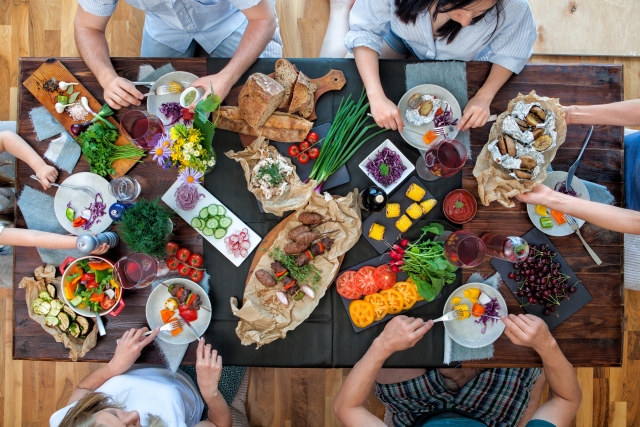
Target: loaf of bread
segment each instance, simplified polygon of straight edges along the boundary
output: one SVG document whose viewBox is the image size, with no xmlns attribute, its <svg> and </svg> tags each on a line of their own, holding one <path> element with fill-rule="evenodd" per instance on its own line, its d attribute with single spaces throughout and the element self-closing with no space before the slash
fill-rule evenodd
<svg viewBox="0 0 640 427">
<path fill-rule="evenodd" d="M 314 105 L 314 94 L 317 86 L 312 82 L 301 72 L 299 72 L 294 88 L 293 94 L 288 112 L 291 114 L 298 112 L 302 117 L 306 118 L 310 116 L 313 111 Z"/>
<path fill-rule="evenodd" d="M 261 136 L 273 141 L 284 142 L 299 142 L 304 140 L 311 129 L 313 123 L 298 116 L 279 112 L 274 112 L 267 120 L 262 127 L 256 129 L 249 125 L 243 118 L 238 107 L 228 106 L 222 106 L 219 111 L 219 115 L 217 119 L 217 128 L 254 136 Z"/>
<path fill-rule="evenodd" d="M 248 78 L 239 95 L 238 102 L 239 109 L 243 119 L 251 126 L 256 129 L 262 127 L 267 120 L 278 107 L 285 95 L 285 90 L 282 85 L 268 76 L 261 73 L 255 73 Z"/>
<path fill-rule="evenodd" d="M 285 90 L 285 94 L 278 108 L 284 108 L 288 106 L 291 101 L 294 89 L 298 76 L 298 72 L 294 66 L 286 59 L 279 59 L 275 65 L 275 80 L 283 86 Z"/>
</svg>

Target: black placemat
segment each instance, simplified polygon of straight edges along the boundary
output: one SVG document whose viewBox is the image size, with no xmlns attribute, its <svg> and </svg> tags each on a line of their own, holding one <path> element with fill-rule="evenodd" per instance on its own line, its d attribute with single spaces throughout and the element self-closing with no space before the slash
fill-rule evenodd
<svg viewBox="0 0 640 427">
<path fill-rule="evenodd" d="M 540 246 L 546 244 L 551 252 L 555 252 L 554 262 L 559 262 L 561 265 L 560 271 L 570 277 L 568 280 L 571 285 L 577 282 L 577 290 L 574 294 L 569 294 L 569 298 L 562 300 L 553 313 L 549 316 L 544 315 L 545 307 L 539 304 L 522 306 L 525 312 L 542 318 L 551 330 L 555 328 L 591 301 L 592 297 L 583 285 L 554 245 L 546 235 L 536 228 L 534 228 L 521 237 L 530 244 Z M 513 263 L 502 259 L 492 258 L 491 263 L 501 276 L 518 301 L 522 301 L 524 298 L 517 295 L 519 285 L 516 281 L 508 277 L 509 273 L 513 270 Z"/>
</svg>

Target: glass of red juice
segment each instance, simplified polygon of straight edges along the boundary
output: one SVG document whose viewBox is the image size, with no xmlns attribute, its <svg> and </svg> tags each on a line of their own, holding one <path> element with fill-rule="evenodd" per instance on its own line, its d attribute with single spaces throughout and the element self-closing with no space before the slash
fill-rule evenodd
<svg viewBox="0 0 640 427">
<path fill-rule="evenodd" d="M 156 116 L 146 111 L 132 110 L 124 114 L 120 122 L 120 128 L 123 135 L 137 146 L 143 149 L 152 149 L 161 137 L 164 132 L 164 126 L 161 120 Z"/>
<path fill-rule="evenodd" d="M 461 170 L 465 163 L 468 156 L 466 147 L 458 140 L 447 138 L 431 143 L 424 156 L 419 158 L 416 164 L 416 170 L 421 179 L 428 181 L 434 181 L 443 177 L 451 177 Z"/>
<path fill-rule="evenodd" d="M 148 255 L 140 253 L 136 253 L 123 257 L 115 264 L 114 269 L 117 281 L 126 289 L 140 289 L 149 286 L 156 277 L 158 270 L 158 263 L 155 259 Z"/>
<path fill-rule="evenodd" d="M 486 254 L 486 248 L 484 243 L 477 235 L 465 230 L 460 230 L 453 233 L 446 239 L 444 247 L 445 252 L 445 256 L 452 265 L 463 268 L 471 267 L 475 267 L 479 265 L 484 261 Z"/>
</svg>

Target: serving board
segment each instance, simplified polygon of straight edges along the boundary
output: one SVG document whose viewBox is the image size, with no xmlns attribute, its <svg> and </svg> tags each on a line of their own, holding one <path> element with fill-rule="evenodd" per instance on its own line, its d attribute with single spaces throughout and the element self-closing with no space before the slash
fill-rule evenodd
<svg viewBox="0 0 640 427">
<path fill-rule="evenodd" d="M 97 113 L 103 107 L 83 85 L 78 82 L 78 81 L 64 65 L 55 59 L 52 58 L 47 60 L 22 83 L 32 94 L 52 115 L 68 132 L 71 125 L 75 123 L 81 123 L 74 121 L 65 111 L 61 114 L 55 110 L 56 98 L 58 94 L 62 94 L 67 95 L 66 91 L 62 92 L 49 92 L 43 88 L 43 84 L 51 78 L 55 78 L 59 81 L 79 83 L 74 86 L 74 92 L 81 92 L 78 96 L 78 101 L 83 96 L 87 97 L 90 108 Z M 112 165 L 116 173 L 110 177 L 115 178 L 124 175 L 136 164 L 140 157 L 116 160 Z M 120 131 L 115 146 L 133 145 Z M 112 117 L 108 117 L 107 120 L 119 129 L 119 123 Z M 88 121 L 93 117 L 89 114 L 83 121 Z"/>
<path fill-rule="evenodd" d="M 541 318 L 547 323 L 549 329 L 553 329 L 559 325 L 589 303 L 592 299 L 592 297 L 582 283 L 578 281 L 577 290 L 574 294 L 569 294 L 569 298 L 561 301 L 559 306 L 556 306 L 556 311 L 549 316 L 544 315 L 545 307 L 539 304 L 533 305 L 526 305 L 522 307 L 527 314 L 532 314 Z M 561 264 L 560 271 L 569 276 L 568 282 L 572 284 L 579 280 L 568 264 L 547 236 L 535 227 L 521 237 L 530 244 L 539 246 L 544 244 L 548 245 L 549 250 L 556 253 L 553 261 Z M 514 295 L 517 301 L 521 301 L 523 297 L 517 296 L 518 288 L 518 283 L 514 280 L 509 278 L 508 275 L 513 269 L 513 264 L 508 261 L 496 258 L 492 258 L 491 263 L 500 274 L 503 280 Z"/>
</svg>

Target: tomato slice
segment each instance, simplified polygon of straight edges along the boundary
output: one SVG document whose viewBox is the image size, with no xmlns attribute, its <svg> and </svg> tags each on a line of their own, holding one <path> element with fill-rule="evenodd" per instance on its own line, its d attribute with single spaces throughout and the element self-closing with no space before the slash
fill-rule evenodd
<svg viewBox="0 0 640 427">
<path fill-rule="evenodd" d="M 392 288 L 393 289 L 383 290 L 379 293 L 386 298 L 389 305 L 389 314 L 396 314 L 400 313 L 403 309 L 404 303 L 404 298 L 402 294 L 396 289 Z"/>
<path fill-rule="evenodd" d="M 109 310 L 115 303 L 115 299 L 111 298 L 110 298 L 105 295 L 103 299 L 100 303 L 101 308 L 105 310 Z"/>
<path fill-rule="evenodd" d="M 360 269 L 356 274 L 356 279 L 357 288 L 365 295 L 369 295 L 375 293 L 380 289 L 374 277 L 375 267 L 371 266 L 365 266 Z"/>
<path fill-rule="evenodd" d="M 413 307 L 413 306 L 417 301 L 418 296 L 417 287 L 413 284 L 405 282 L 398 282 L 392 287 L 397 291 L 403 296 L 403 310 L 407 310 Z"/>
<path fill-rule="evenodd" d="M 361 297 L 362 293 L 357 289 L 355 281 L 356 272 L 350 270 L 342 273 L 338 278 L 336 282 L 336 288 L 338 293 L 345 298 L 350 299 L 357 299 Z"/>
<path fill-rule="evenodd" d="M 386 298 L 379 293 L 375 293 L 370 295 L 365 296 L 364 300 L 372 304 L 374 308 L 375 321 L 380 321 L 388 314 L 390 309 Z"/>
<path fill-rule="evenodd" d="M 378 287 L 383 290 L 392 288 L 396 281 L 396 273 L 392 271 L 390 265 L 384 264 L 375 269 L 374 275 L 374 279 Z"/>
<path fill-rule="evenodd" d="M 363 328 L 373 323 L 375 317 L 373 304 L 366 301 L 360 300 L 355 300 L 350 303 L 349 310 L 350 316 L 353 323 L 359 328 Z"/>
</svg>

